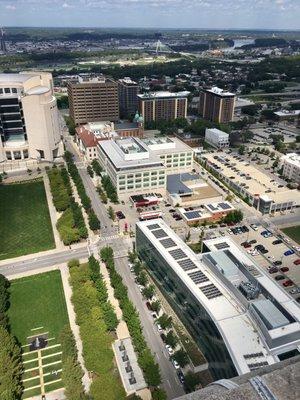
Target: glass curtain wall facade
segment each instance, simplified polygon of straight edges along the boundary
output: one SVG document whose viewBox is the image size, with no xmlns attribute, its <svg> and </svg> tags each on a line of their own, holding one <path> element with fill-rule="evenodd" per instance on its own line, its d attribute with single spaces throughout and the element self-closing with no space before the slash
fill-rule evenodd
<svg viewBox="0 0 300 400">
<path fill-rule="evenodd" d="M 161 254 L 137 226 L 136 229 L 136 250 L 142 261 L 144 261 L 149 272 L 153 277 L 179 318 L 184 324 L 199 346 L 209 364 L 210 371 L 215 379 L 229 378 L 238 375 L 223 340 L 214 322 L 201 304 L 190 292 Z"/>
</svg>

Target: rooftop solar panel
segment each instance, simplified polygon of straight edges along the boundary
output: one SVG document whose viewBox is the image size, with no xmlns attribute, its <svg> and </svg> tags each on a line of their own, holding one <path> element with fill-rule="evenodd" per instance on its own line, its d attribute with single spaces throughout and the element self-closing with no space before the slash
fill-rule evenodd
<svg viewBox="0 0 300 400">
<path fill-rule="evenodd" d="M 152 230 L 152 234 L 158 239 L 161 238 L 168 237 L 167 233 L 162 229 L 157 230 L 153 231 Z"/>
<path fill-rule="evenodd" d="M 148 229 L 151 230 L 157 229 L 161 227 L 157 224 L 150 224 L 152 225 L 148 225 Z"/>
<path fill-rule="evenodd" d="M 217 210 L 217 208 L 211 204 L 207 204 L 207 206 L 210 210 L 215 211 Z"/>
<path fill-rule="evenodd" d="M 170 251 L 169 250 L 170 255 L 176 260 L 179 260 L 183 258 L 187 258 L 187 255 L 180 249 L 175 249 Z"/>
<path fill-rule="evenodd" d="M 212 284 L 208 284 L 208 285 L 200 287 L 201 290 L 205 295 L 208 299 L 212 299 L 216 297 L 222 296 L 222 294 L 217 287 L 216 287 Z"/>
<path fill-rule="evenodd" d="M 227 248 L 231 247 L 230 246 L 228 243 L 224 242 L 220 242 L 216 244 L 215 243 L 215 247 L 219 250 Z"/>
<path fill-rule="evenodd" d="M 199 211 L 191 211 L 184 213 L 184 214 L 187 219 L 192 219 L 201 217 L 200 216 L 200 215 Z"/>
<path fill-rule="evenodd" d="M 163 239 L 159 242 L 163 245 L 164 248 L 170 248 L 176 246 L 176 244 L 172 239 L 168 238 L 167 239 Z"/>
<path fill-rule="evenodd" d="M 188 274 L 191 279 L 192 279 L 194 283 L 199 284 L 204 282 L 209 281 L 209 280 L 205 274 L 200 271 L 196 271 Z"/>
<path fill-rule="evenodd" d="M 183 270 L 186 271 L 187 271 L 197 268 L 197 267 L 194 263 L 194 262 L 189 259 L 183 259 L 185 260 L 178 261 L 178 263 Z"/>
<path fill-rule="evenodd" d="M 224 210 L 230 209 L 232 207 L 226 203 L 219 203 L 219 207 L 220 207 Z"/>
</svg>

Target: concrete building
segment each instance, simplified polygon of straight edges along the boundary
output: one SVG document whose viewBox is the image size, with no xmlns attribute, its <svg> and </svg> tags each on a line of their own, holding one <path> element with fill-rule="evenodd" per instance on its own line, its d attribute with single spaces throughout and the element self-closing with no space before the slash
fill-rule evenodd
<svg viewBox="0 0 300 400">
<path fill-rule="evenodd" d="M 61 141 L 61 137 L 56 100 L 53 94 L 53 83 L 51 73 L 29 72 L 18 74 L 0 74 L 0 161 L 31 159 L 51 161 L 63 154 L 63 149 Z"/>
<path fill-rule="evenodd" d="M 300 357 L 299 355 L 274 364 L 262 367 L 259 369 L 246 374 L 229 379 L 223 379 L 216 381 L 205 387 L 188 394 L 176 398 L 176 400 L 260 400 L 264 399 L 273 400 L 298 400 L 300 391 L 299 385 L 300 377 Z"/>
<path fill-rule="evenodd" d="M 133 138 L 127 138 L 112 140 L 106 140 L 98 142 L 98 154 L 100 163 L 111 179 L 117 190 L 118 194 L 122 194 L 142 192 L 158 189 L 165 191 L 166 187 L 166 175 L 175 171 L 191 171 L 193 164 L 192 149 L 176 138 L 171 138 L 164 137 L 160 138 L 147 139 Z"/>
<path fill-rule="evenodd" d="M 209 364 L 209 369 L 214 379 L 224 379 L 258 370 L 262 367 L 274 364 L 294 353 L 299 353 L 298 347 L 300 343 L 300 310 L 296 302 L 264 271 L 249 258 L 231 239 L 223 237 L 204 241 L 205 253 L 196 255 L 185 242 L 179 238 L 169 226 L 161 219 L 136 222 L 136 250 L 139 256 L 180 319 L 190 332 Z M 254 298 L 250 299 L 239 289 L 243 283 L 258 289 Z"/>
<path fill-rule="evenodd" d="M 220 153 L 218 155 L 211 153 L 207 153 L 201 156 L 202 161 L 204 161 L 207 168 L 215 172 L 222 181 L 229 186 L 246 199 L 249 203 L 263 214 L 270 214 L 281 211 L 289 210 L 300 206 L 300 199 L 299 192 L 295 189 L 291 190 L 275 181 L 271 182 L 270 176 L 258 169 L 252 164 L 245 161 L 238 160 L 238 158 L 230 154 Z"/>
<path fill-rule="evenodd" d="M 156 92 L 141 94 L 138 95 L 139 103 L 139 113 L 143 116 L 145 123 L 154 121 L 165 120 L 171 120 L 182 117 L 186 119 L 187 113 L 187 98 L 190 92 L 186 91 L 180 92 L 175 93 L 162 91 L 163 92 Z"/>
<path fill-rule="evenodd" d="M 205 133 L 205 141 L 212 146 L 218 149 L 229 147 L 229 134 L 218 129 L 212 128 L 206 128 Z"/>
<path fill-rule="evenodd" d="M 214 222 L 218 221 L 224 217 L 230 212 L 234 211 L 235 209 L 232 204 L 227 201 L 204 204 L 200 206 L 184 208 L 185 207 L 180 207 L 178 210 L 181 215 L 186 223 L 191 226 L 199 223 L 208 222 Z"/>
<path fill-rule="evenodd" d="M 112 121 L 114 122 L 119 120 L 118 84 L 113 80 L 104 76 L 90 77 L 85 78 L 79 75 L 78 83 L 68 82 L 68 89 L 70 115 L 76 125 L 89 122 L 108 121 Z"/>
<path fill-rule="evenodd" d="M 207 120 L 214 122 L 221 123 L 225 123 L 229 122 L 233 120 L 234 109 L 235 105 L 235 94 L 225 91 L 217 87 L 213 87 L 210 89 L 205 89 L 200 92 L 199 105 L 199 112 L 202 117 Z"/>
<path fill-rule="evenodd" d="M 1 28 L 0 31 L 0 52 L 4 54 L 7 52 L 7 49 L 5 40 L 5 36 L 3 28 Z"/>
<path fill-rule="evenodd" d="M 138 99 L 137 94 L 138 96 L 139 87 L 137 83 L 126 76 L 125 78 L 118 80 L 118 86 L 119 104 L 120 114 L 121 118 L 126 118 L 130 117 L 134 115 L 138 109 Z"/>
<path fill-rule="evenodd" d="M 289 179 L 294 182 L 300 184 L 300 155 L 299 155 L 295 153 L 293 153 L 282 156 L 280 160 L 283 166 L 283 176 Z"/>
</svg>

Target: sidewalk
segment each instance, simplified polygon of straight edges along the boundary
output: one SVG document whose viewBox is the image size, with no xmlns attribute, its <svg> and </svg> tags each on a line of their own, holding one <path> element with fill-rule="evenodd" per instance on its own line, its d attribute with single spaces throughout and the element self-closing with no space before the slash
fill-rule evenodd
<svg viewBox="0 0 300 400">
<path fill-rule="evenodd" d="M 66 264 L 65 264 L 60 267 L 61 275 L 64 291 L 71 329 L 73 333 L 75 339 L 78 352 L 78 359 L 84 373 L 82 380 L 85 392 L 88 393 L 90 388 L 91 381 L 90 381 L 87 369 L 85 367 L 83 356 L 82 354 L 83 350 L 82 342 L 81 340 L 79 327 L 76 323 L 76 316 L 71 299 L 72 295 L 72 291 L 71 287 L 69 283 L 70 273 L 69 275 L 69 270 Z"/>
<path fill-rule="evenodd" d="M 57 221 L 58 217 L 57 212 L 55 208 L 52 200 L 52 196 L 51 192 L 49 179 L 47 173 L 43 173 L 43 177 L 45 189 L 47 200 L 49 212 L 51 220 L 55 243 L 57 249 L 62 249 L 66 248 L 61 240 L 58 232 L 56 226 Z"/>
</svg>

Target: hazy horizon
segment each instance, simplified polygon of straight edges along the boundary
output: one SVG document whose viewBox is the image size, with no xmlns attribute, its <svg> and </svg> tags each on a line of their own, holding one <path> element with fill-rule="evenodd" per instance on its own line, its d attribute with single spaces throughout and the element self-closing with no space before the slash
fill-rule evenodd
<svg viewBox="0 0 300 400">
<path fill-rule="evenodd" d="M 119 28 L 178 29 L 227 30 L 299 30 L 300 10 L 300 0 L 252 0 L 251 4 L 248 0 L 128 0 L 4 0 L 0 0 L 1 13 L 0 18 L 0 25 L 8 27 L 49 27 L 58 28 L 62 27 L 79 28 Z"/>
</svg>

